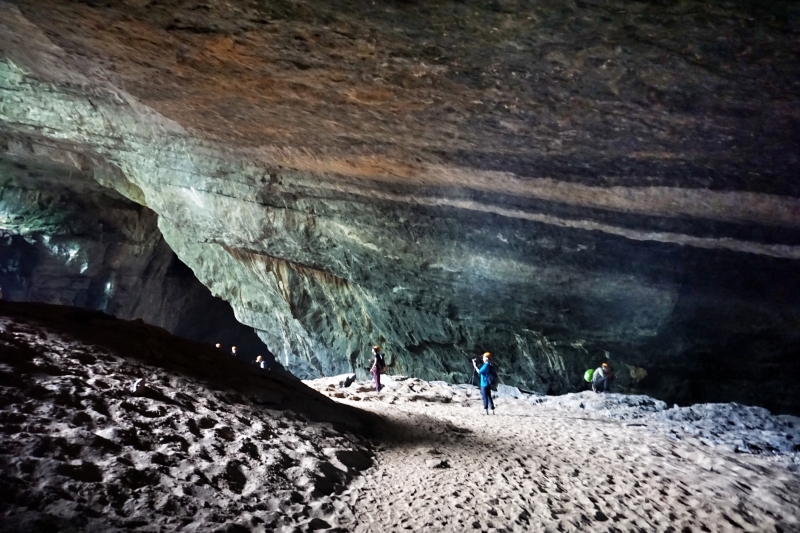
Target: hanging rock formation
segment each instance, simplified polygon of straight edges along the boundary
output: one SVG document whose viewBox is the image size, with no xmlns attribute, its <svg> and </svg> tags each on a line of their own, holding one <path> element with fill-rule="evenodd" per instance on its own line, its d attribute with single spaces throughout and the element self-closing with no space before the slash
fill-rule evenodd
<svg viewBox="0 0 800 533">
<path fill-rule="evenodd" d="M 581 388 L 583 371 L 606 358 L 617 366 L 621 390 L 640 390 L 671 401 L 741 401 L 784 411 L 799 410 L 800 290 L 796 282 L 800 257 L 800 145 L 797 7 L 786 1 L 766 10 L 751 3 L 523 2 L 377 2 L 128 0 L 122 3 L 0 0 L 0 152 L 7 163 L 67 166 L 155 213 L 166 243 L 213 294 L 229 301 L 241 323 L 254 328 L 280 360 L 301 378 L 365 370 L 370 343 L 383 344 L 393 370 L 426 379 L 467 380 L 470 356 L 487 349 L 497 353 L 502 381 L 525 389 L 554 393 Z M 4 228 L 15 214 L 4 208 Z"/>
</svg>

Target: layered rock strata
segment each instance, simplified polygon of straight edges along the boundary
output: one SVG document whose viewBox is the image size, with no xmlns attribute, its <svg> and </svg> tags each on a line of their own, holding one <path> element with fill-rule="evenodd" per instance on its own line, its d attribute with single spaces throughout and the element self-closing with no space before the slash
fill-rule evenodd
<svg viewBox="0 0 800 533">
<path fill-rule="evenodd" d="M 285 365 L 303 377 L 365 370 L 370 343 L 384 344 L 395 372 L 460 382 L 469 378 L 468 356 L 487 349 L 497 352 L 502 380 L 529 390 L 563 392 L 580 387 L 583 370 L 609 358 L 619 369 L 618 387 L 646 391 L 671 401 L 736 400 L 790 412 L 798 410 L 797 350 L 800 346 L 800 293 L 795 282 L 800 256 L 800 202 L 794 177 L 798 168 L 797 80 L 795 7 L 786 2 L 762 12 L 746 4 L 682 3 L 677 5 L 525 3 L 370 4 L 137 2 L 116 5 L 44 1 L 0 4 L 0 112 L 6 158 L 32 157 L 63 164 L 76 160 L 97 182 L 154 211 L 166 242 L 211 291 L 231 303 L 239 320 L 254 328 Z"/>
</svg>

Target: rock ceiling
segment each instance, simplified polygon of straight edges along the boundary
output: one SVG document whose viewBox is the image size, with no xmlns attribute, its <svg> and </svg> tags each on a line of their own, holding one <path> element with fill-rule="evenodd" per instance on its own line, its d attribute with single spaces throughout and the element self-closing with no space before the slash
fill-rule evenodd
<svg viewBox="0 0 800 533">
<path fill-rule="evenodd" d="M 644 389 L 670 399 L 728 399 L 796 410 L 797 385 L 780 374 L 799 365 L 800 295 L 796 281 L 800 246 L 799 9 L 788 1 L 762 6 L 747 2 L 509 1 L 476 2 L 356 1 L 10 1 L 0 1 L 0 144 L 3 160 L 21 165 L 45 161 L 53 168 L 71 168 L 155 211 L 166 242 L 212 292 L 231 303 L 239 321 L 252 327 L 288 367 L 303 377 L 364 368 L 370 343 L 384 343 L 397 372 L 459 381 L 469 369 L 466 356 L 487 348 L 499 352 L 502 379 L 534 390 L 564 391 L 579 387 L 582 370 L 608 357 L 622 369 L 619 386 Z M 744 371 L 741 361 L 758 361 L 758 371 Z"/>
</svg>

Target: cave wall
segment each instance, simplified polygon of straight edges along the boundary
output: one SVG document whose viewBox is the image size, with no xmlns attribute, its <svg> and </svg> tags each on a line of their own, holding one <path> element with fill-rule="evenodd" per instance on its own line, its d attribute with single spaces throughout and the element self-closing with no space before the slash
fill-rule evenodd
<svg viewBox="0 0 800 533">
<path fill-rule="evenodd" d="M 366 369 L 370 344 L 384 345 L 392 371 L 430 379 L 467 380 L 470 357 L 486 349 L 496 353 L 502 381 L 550 394 L 579 389 L 583 370 L 607 359 L 618 367 L 620 391 L 645 391 L 671 401 L 742 401 L 785 411 L 798 411 L 800 295 L 796 281 L 800 256 L 800 191 L 794 178 L 799 167 L 797 93 L 789 90 L 799 68 L 789 58 L 797 41 L 790 2 L 763 12 L 746 3 L 634 3 L 580 4 L 518 2 L 368 5 L 357 1 L 329 4 L 128 2 L 117 5 L 45 1 L 0 3 L 0 150 L 8 160 L 42 160 L 90 169 L 93 181 L 155 212 L 165 242 L 213 294 L 229 302 L 240 322 L 254 329 L 281 361 L 301 378 Z"/>
<path fill-rule="evenodd" d="M 223 300 L 214 298 L 166 244 L 157 226 L 157 216 L 150 209 L 129 200 L 112 189 L 100 185 L 93 179 L 92 169 L 53 161 L 41 154 L 38 158 L 16 157 L 0 158 L 0 208 L 3 218 L 0 227 L 0 290 L 6 300 L 42 302 L 95 309 L 129 320 L 139 318 L 183 337 L 206 342 L 221 342 L 227 347 L 237 343 L 240 355 L 254 358 L 257 352 L 271 360 L 271 354 L 253 331 L 235 320 L 231 307 Z"/>
</svg>

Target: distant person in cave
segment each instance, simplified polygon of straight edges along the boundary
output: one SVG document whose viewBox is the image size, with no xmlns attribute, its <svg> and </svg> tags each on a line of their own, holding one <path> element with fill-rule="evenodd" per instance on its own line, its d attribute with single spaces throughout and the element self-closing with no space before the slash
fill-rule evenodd
<svg viewBox="0 0 800 533">
<path fill-rule="evenodd" d="M 612 368 L 608 363 L 604 362 L 598 369 L 596 369 L 592 376 L 592 388 L 595 393 L 601 393 L 610 392 L 611 382 L 616 378 Z"/>
<path fill-rule="evenodd" d="M 258 355 L 253 364 L 257 366 L 262 369 L 266 369 L 266 362 L 261 355 Z"/>
<path fill-rule="evenodd" d="M 372 365 L 369 372 L 373 373 L 376 392 L 380 392 L 381 388 L 380 375 L 385 372 L 386 366 L 384 357 L 381 351 L 381 346 L 375 345 L 372 350 L 373 358 Z"/>
<path fill-rule="evenodd" d="M 215 347 L 219 349 L 220 347 L 221 349 L 221 345 L 220 343 L 216 343 L 215 346 Z"/>
<path fill-rule="evenodd" d="M 237 358 L 237 355 L 236 346 L 232 346 L 231 349 L 231 355 L 233 358 Z"/>
<path fill-rule="evenodd" d="M 480 390 L 483 403 L 484 414 L 488 414 L 488 409 L 491 408 L 493 414 L 495 414 L 495 408 L 491 393 L 492 381 L 496 375 L 493 371 L 491 363 L 491 358 L 492 356 L 490 352 L 485 352 L 483 355 L 483 364 L 479 369 L 475 358 L 472 359 L 472 363 L 475 370 L 480 375 Z"/>
</svg>

